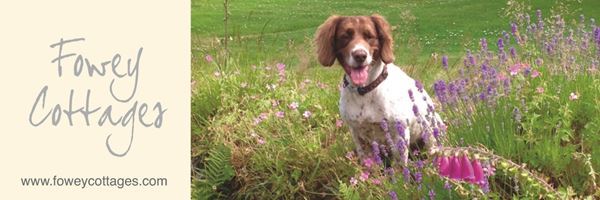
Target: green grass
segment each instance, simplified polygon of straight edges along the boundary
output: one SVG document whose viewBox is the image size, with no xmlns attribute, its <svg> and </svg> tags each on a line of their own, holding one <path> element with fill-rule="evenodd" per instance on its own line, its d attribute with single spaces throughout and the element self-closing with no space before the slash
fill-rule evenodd
<svg viewBox="0 0 600 200">
<path fill-rule="evenodd" d="M 378 13 L 386 17 L 394 28 L 396 63 L 415 78 L 422 80 L 429 91 L 436 79 L 455 77 L 466 49 L 479 49 L 479 38 L 487 38 L 491 49 L 496 50 L 495 43 L 503 30 L 510 30 L 510 17 L 505 16 L 506 1 L 447 0 L 443 1 L 361 1 L 273 0 L 269 1 L 249 0 L 229 0 L 229 54 L 224 53 L 223 0 L 192 0 L 192 6 L 192 109 L 192 158 L 194 164 L 192 189 L 195 198 L 206 198 L 206 193 L 225 198 L 284 199 L 310 198 L 315 199 L 350 198 L 354 192 L 362 198 L 388 198 L 387 190 L 404 191 L 400 199 L 413 199 L 426 196 L 427 191 L 409 192 L 417 190 L 414 184 L 384 182 L 384 187 L 364 182 L 352 188 L 347 181 L 364 170 L 358 160 L 343 157 L 354 147 L 346 127 L 335 127 L 338 118 L 338 87 L 343 71 L 336 66 L 327 68 L 319 66 L 314 55 L 312 40 L 317 27 L 330 15 L 366 15 Z M 458 144 L 461 139 L 467 144 L 482 144 L 497 154 L 509 158 L 518 163 L 525 162 L 536 171 L 555 178 L 554 182 L 570 186 L 580 195 L 590 184 L 582 169 L 576 172 L 569 170 L 590 166 L 598 170 L 599 163 L 598 134 L 589 130 L 598 130 L 600 126 L 594 110 L 600 110 L 597 87 L 592 87 L 599 84 L 597 77 L 583 78 L 560 87 L 591 94 L 582 98 L 583 104 L 572 104 L 560 111 L 558 106 L 569 102 L 564 100 L 537 99 L 527 95 L 528 107 L 534 108 L 524 125 L 514 124 L 511 107 L 493 112 L 482 106 L 475 129 L 467 127 L 452 127 L 448 144 Z M 568 25 L 582 13 L 589 17 L 600 19 L 600 1 L 584 1 L 580 4 L 569 1 L 565 9 L 559 9 L 553 1 L 535 0 L 526 2 L 532 5 L 530 15 L 540 8 L 547 17 L 552 9 L 565 13 Z M 451 190 L 443 190 L 443 182 L 433 174 L 424 173 L 424 179 L 440 199 L 478 197 L 474 189 L 464 185 L 457 185 Z M 570 142 L 561 142 L 560 137 L 544 140 L 548 137 L 556 137 L 543 127 L 566 118 L 573 127 L 582 126 L 569 137 Z M 440 69 L 440 55 L 450 55 L 451 70 L 447 73 Z M 276 63 L 284 63 L 286 67 L 285 81 L 278 81 Z M 553 90 L 562 83 L 558 77 L 546 80 L 547 91 Z M 542 134 L 515 138 L 524 129 Z M 576 163 L 564 158 L 573 154 L 584 151 Z M 476 133 L 486 132 L 486 126 L 492 126 L 494 133 L 479 137 Z M 507 99 L 498 104 L 513 105 L 521 104 L 518 100 Z M 301 105 L 294 111 L 287 107 L 294 101 Z M 268 117 L 257 125 L 255 121 L 263 113 Z M 205 62 L 205 55 L 212 55 L 216 62 Z M 282 119 L 274 116 L 277 111 L 284 111 L 285 115 Z M 572 110 L 572 116 L 558 115 L 565 110 Z M 591 155 L 591 165 L 583 162 L 586 155 Z M 305 110 L 314 114 L 309 118 L 302 117 Z M 543 116 L 551 114 L 559 117 L 534 117 L 536 113 Z M 229 155 L 230 160 L 213 159 Z M 273 84 L 278 86 L 273 90 L 266 87 Z M 384 180 L 389 177 L 372 174 Z M 217 165 L 232 166 L 220 169 Z M 236 172 L 232 178 L 229 169 Z M 563 172 L 574 178 L 565 178 Z M 279 105 L 274 106 L 272 101 L 278 101 Z M 453 113 L 443 113 L 446 118 Z"/>
</svg>

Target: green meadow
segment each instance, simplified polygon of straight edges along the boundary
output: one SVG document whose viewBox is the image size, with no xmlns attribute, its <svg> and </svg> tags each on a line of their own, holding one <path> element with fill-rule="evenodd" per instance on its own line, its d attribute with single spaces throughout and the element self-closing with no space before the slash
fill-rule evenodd
<svg viewBox="0 0 600 200">
<path fill-rule="evenodd" d="M 600 150 L 592 148 L 600 143 L 600 80 L 597 73 L 585 73 L 569 69 L 567 73 L 555 73 L 556 69 L 566 64 L 587 67 L 599 59 L 593 37 L 587 38 L 591 46 L 583 50 L 560 50 L 562 57 L 544 54 L 543 37 L 553 31 L 552 16 L 560 14 L 565 23 L 565 35 L 572 29 L 576 30 L 576 44 L 583 43 L 584 39 L 577 39 L 579 24 L 588 24 L 585 28 L 592 36 L 591 18 L 600 19 L 600 1 L 588 0 L 551 1 L 541 0 L 517 1 L 435 0 L 380 1 L 286 0 L 228 0 L 191 0 L 192 128 L 192 169 L 191 176 L 192 198 L 200 199 L 391 199 L 390 191 L 396 193 L 399 199 L 417 199 L 434 197 L 438 199 L 507 198 L 537 199 L 542 198 L 600 198 L 596 179 L 600 161 Z M 392 26 L 396 63 L 414 78 L 422 81 L 427 91 L 434 97 L 434 83 L 439 80 L 450 81 L 461 75 L 466 51 L 480 52 L 480 38 L 487 39 L 490 53 L 498 53 L 497 40 L 504 37 L 503 30 L 511 35 L 511 23 L 519 21 L 518 14 L 526 13 L 536 22 L 535 11 L 540 10 L 546 19 L 547 31 L 530 37 L 530 42 L 518 43 L 513 37 L 506 41 L 506 47 L 516 47 L 518 55 L 504 63 L 492 58 L 494 67 L 508 76 L 507 67 L 522 62 L 541 72 L 540 78 L 529 80 L 528 74 L 511 78 L 512 92 L 493 100 L 494 112 L 481 103 L 461 102 L 461 108 L 473 108 L 474 112 L 467 117 L 460 109 L 443 109 L 443 101 L 436 106 L 441 116 L 451 123 L 443 142 L 446 147 L 475 148 L 495 166 L 496 174 L 490 177 L 488 190 L 437 175 L 435 163 L 431 158 L 425 159 L 426 167 L 417 169 L 423 175 L 423 180 L 403 179 L 399 169 L 391 176 L 374 169 L 369 179 L 354 184 L 349 181 L 366 171 L 359 158 L 348 156 L 354 146 L 347 127 L 339 122 L 338 106 L 339 86 L 343 73 L 339 66 L 323 67 L 317 63 L 312 40 L 317 27 L 331 15 L 361 15 L 382 14 Z M 441 64 L 442 56 L 449 56 L 449 69 L 445 70 Z M 569 100 L 569 92 L 574 92 L 581 98 Z M 536 97 L 536 90 L 542 86 L 546 92 Z M 515 119 L 514 108 L 524 112 Z M 542 59 L 544 64 L 536 64 L 536 59 Z M 518 27 L 524 35 L 526 27 Z M 580 14 L 586 17 L 581 23 Z"/>
</svg>

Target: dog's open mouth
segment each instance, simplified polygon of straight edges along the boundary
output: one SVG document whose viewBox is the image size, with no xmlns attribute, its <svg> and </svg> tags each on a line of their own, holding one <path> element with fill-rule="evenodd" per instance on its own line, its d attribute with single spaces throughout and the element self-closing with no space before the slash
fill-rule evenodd
<svg viewBox="0 0 600 200">
<path fill-rule="evenodd" d="M 344 68 L 346 72 L 349 76 L 353 84 L 357 86 L 363 86 L 366 84 L 368 77 L 368 65 L 364 65 L 359 67 L 355 67 L 345 66 Z"/>
</svg>

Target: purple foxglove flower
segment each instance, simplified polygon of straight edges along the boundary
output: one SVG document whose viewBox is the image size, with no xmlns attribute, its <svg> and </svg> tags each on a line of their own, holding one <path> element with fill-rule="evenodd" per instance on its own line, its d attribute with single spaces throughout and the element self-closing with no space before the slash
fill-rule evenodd
<svg viewBox="0 0 600 200">
<path fill-rule="evenodd" d="M 448 157 L 444 156 L 440 157 L 442 158 L 438 158 L 438 169 L 441 176 L 448 177 L 450 174 L 450 170 L 449 172 L 450 166 L 450 165 Z"/>
<path fill-rule="evenodd" d="M 461 180 L 462 178 L 461 169 L 462 169 L 461 165 L 457 156 L 451 156 L 449 161 L 450 163 L 448 171 L 449 171 L 449 177 L 456 180 Z"/>
<path fill-rule="evenodd" d="M 470 182 L 472 183 L 479 184 L 483 183 L 484 179 L 483 169 L 478 159 L 474 159 L 471 163 L 472 169 L 473 167 L 474 179 Z"/>
<path fill-rule="evenodd" d="M 499 49 L 503 49 L 504 47 L 504 40 L 501 38 L 499 38 L 497 44 L 497 45 Z"/>
<path fill-rule="evenodd" d="M 462 169 L 461 170 L 461 176 L 464 181 L 468 181 L 469 182 L 474 180 L 475 178 L 474 174 L 474 170 L 469 159 L 468 159 L 467 155 L 463 155 L 460 160 Z"/>
<path fill-rule="evenodd" d="M 413 93 L 411 89 L 408 90 L 409 97 L 412 102 L 414 102 L 414 98 Z"/>
</svg>

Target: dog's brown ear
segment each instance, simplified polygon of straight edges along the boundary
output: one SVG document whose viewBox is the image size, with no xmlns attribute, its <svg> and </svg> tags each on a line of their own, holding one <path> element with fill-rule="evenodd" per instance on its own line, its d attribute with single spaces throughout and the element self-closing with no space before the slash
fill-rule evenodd
<svg viewBox="0 0 600 200">
<path fill-rule="evenodd" d="M 332 66 L 335 60 L 334 43 L 334 39 L 337 26 L 342 17 L 334 15 L 328 18 L 322 25 L 320 25 L 316 32 L 315 41 L 316 46 L 317 50 L 316 50 L 319 62 L 324 66 Z"/>
<path fill-rule="evenodd" d="M 389 23 L 381 16 L 377 14 L 372 14 L 371 19 L 375 25 L 377 31 L 379 42 L 380 48 L 379 46 L 379 51 L 382 61 L 387 64 L 392 63 L 394 60 L 393 47 L 393 42 L 391 30 Z"/>
</svg>

